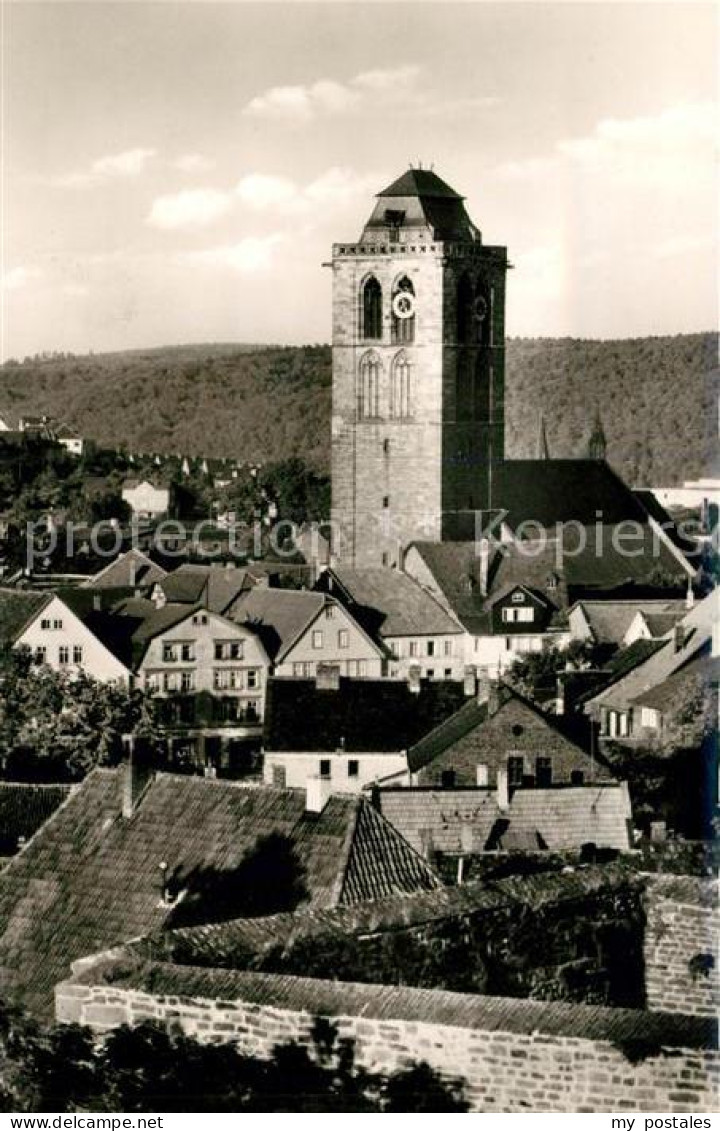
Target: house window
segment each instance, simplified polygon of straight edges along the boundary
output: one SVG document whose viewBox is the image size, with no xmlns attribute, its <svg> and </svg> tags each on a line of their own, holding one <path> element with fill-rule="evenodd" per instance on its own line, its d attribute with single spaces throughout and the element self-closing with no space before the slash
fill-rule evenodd
<svg viewBox="0 0 720 1131">
<path fill-rule="evenodd" d="M 285 788 L 287 784 L 287 775 L 285 766 L 275 764 L 272 767 L 272 785 L 276 788 Z"/>
<path fill-rule="evenodd" d="M 308 662 L 295 662 L 293 665 L 293 677 L 298 678 L 310 678 L 313 674 L 313 664 Z"/>
<path fill-rule="evenodd" d="M 83 649 L 81 645 L 75 645 L 73 648 L 73 663 L 77 665 L 81 664 L 83 660 Z"/>
<path fill-rule="evenodd" d="M 444 679 L 451 679 L 452 677 L 452 670 L 451 668 L 447 668 L 445 669 L 444 670 Z"/>
<path fill-rule="evenodd" d="M 208 619 L 206 614 L 196 614 L 192 619 L 192 623 L 196 625 L 207 625 Z"/>
<path fill-rule="evenodd" d="M 195 660 L 195 648 L 194 643 L 182 643 L 180 651 L 180 657 L 183 662 L 191 662 Z"/>
<path fill-rule="evenodd" d="M 387 456 L 390 452 L 390 440 L 386 438 L 383 441 L 383 454 Z"/>
<path fill-rule="evenodd" d="M 195 690 L 195 673 L 191 671 L 183 671 L 181 674 L 180 690 L 184 692 L 189 692 Z"/>
<path fill-rule="evenodd" d="M 331 759 L 321 759 L 319 763 L 319 774 L 321 779 L 331 779 Z"/>
<path fill-rule="evenodd" d="M 417 657 L 418 653 L 418 642 L 411 640 L 409 643 L 409 657 Z"/>
<path fill-rule="evenodd" d="M 338 647 L 341 649 L 347 649 L 349 646 L 349 631 L 346 629 L 340 629 L 338 632 Z"/>
<path fill-rule="evenodd" d="M 522 591 L 518 591 L 512 594 L 512 603 L 523 603 L 525 599 L 525 595 Z"/>
<path fill-rule="evenodd" d="M 51 627 L 51 622 L 49 618 L 43 618 L 41 621 L 41 630 L 49 630 Z"/>
<path fill-rule="evenodd" d="M 234 641 L 216 641 L 214 647 L 215 660 L 239 660 L 243 659 L 244 645 L 243 641 L 236 640 Z"/>
<path fill-rule="evenodd" d="M 452 656 L 452 640 L 446 640 L 443 644 L 443 652 L 445 656 Z"/>
<path fill-rule="evenodd" d="M 582 786 L 584 783 L 584 772 L 580 770 L 571 771 L 570 779 L 571 785 L 578 786 Z"/>
<path fill-rule="evenodd" d="M 69 647 L 64 645 L 59 647 L 58 652 L 58 663 L 61 665 L 68 665 L 70 657 Z"/>
<path fill-rule="evenodd" d="M 41 664 L 45 663 L 47 654 L 47 650 L 45 646 L 37 646 L 34 652 L 34 660 L 36 664 Z"/>
<path fill-rule="evenodd" d="M 478 787 L 487 787 L 489 784 L 489 766 L 485 763 L 478 763 L 476 766 L 476 783 Z"/>
<path fill-rule="evenodd" d="M 63 626 L 63 622 L 62 619 L 54 619 L 52 623 L 53 630 L 62 630 Z"/>
<path fill-rule="evenodd" d="M 320 630 L 314 630 L 312 633 L 312 648 L 315 650 L 319 650 L 323 648 L 323 632 Z"/>
<path fill-rule="evenodd" d="M 354 778 L 358 777 L 359 773 L 359 760 L 349 760 L 347 768 L 348 778 Z"/>
<path fill-rule="evenodd" d="M 508 775 L 508 782 L 510 787 L 518 787 L 522 785 L 524 774 L 524 758 L 521 756 L 510 756 L 507 761 Z"/>
<path fill-rule="evenodd" d="M 247 673 L 247 688 L 253 690 L 259 688 L 260 684 L 260 672 L 256 669 L 249 669 Z"/>
<path fill-rule="evenodd" d="M 433 668 L 427 668 L 426 671 L 426 677 L 431 680 L 434 679 L 435 675 L 435 669 Z"/>
<path fill-rule="evenodd" d="M 548 787 L 552 785 L 552 758 L 538 755 L 535 762 L 535 773 L 536 785 L 539 787 Z"/>
<path fill-rule="evenodd" d="M 507 607 L 502 609 L 502 620 L 504 623 L 527 622 L 532 622 L 534 618 L 534 612 L 532 607 L 526 606 L 527 607 L 517 608 Z"/>
<path fill-rule="evenodd" d="M 426 643 L 426 652 L 427 656 L 435 656 L 435 644 L 434 640 L 428 640 Z"/>
<path fill-rule="evenodd" d="M 382 503 L 383 508 L 385 509 L 389 508 L 390 504 L 390 497 L 386 495 L 387 496 L 383 496 Z"/>
<path fill-rule="evenodd" d="M 381 563 L 383 567 L 387 567 L 389 564 L 389 556 L 387 552 L 383 552 L 381 556 Z"/>
<path fill-rule="evenodd" d="M 456 781 L 456 772 L 450 769 L 441 771 L 441 788 L 451 788 L 455 787 Z"/>
<path fill-rule="evenodd" d="M 362 300 L 361 321 L 362 337 L 367 340 L 380 340 L 382 336 L 382 289 L 376 278 L 372 275 L 365 283 L 362 289 Z"/>
<path fill-rule="evenodd" d="M 163 643 L 162 650 L 162 656 L 163 662 L 174 662 L 176 658 L 176 653 L 175 646 L 171 643 Z"/>
<path fill-rule="evenodd" d="M 331 620 L 334 616 L 334 605 L 327 604 L 324 609 L 325 619 Z"/>
</svg>

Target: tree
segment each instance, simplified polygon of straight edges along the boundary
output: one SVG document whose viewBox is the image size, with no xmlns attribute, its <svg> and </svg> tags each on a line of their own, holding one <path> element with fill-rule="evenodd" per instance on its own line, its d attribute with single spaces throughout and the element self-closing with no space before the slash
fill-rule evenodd
<svg viewBox="0 0 720 1131">
<path fill-rule="evenodd" d="M 3 690 L 0 706 L 0 759 L 5 776 L 45 780 L 79 780 L 95 766 L 116 764 L 123 755 L 123 735 L 132 735 L 147 747 L 152 747 L 158 739 L 149 696 L 141 690 L 128 688 L 121 684 L 100 682 L 81 671 L 56 671 L 44 665 L 34 665 L 27 649 L 7 650 L 0 658 L 0 680 Z"/>
</svg>

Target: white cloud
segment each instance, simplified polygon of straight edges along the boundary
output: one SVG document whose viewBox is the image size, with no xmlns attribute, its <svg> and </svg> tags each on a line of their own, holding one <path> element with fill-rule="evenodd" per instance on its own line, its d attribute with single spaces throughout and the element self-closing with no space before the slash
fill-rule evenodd
<svg viewBox="0 0 720 1131">
<path fill-rule="evenodd" d="M 372 175 L 360 176 L 351 169 L 343 167 L 331 167 L 307 184 L 301 185 L 289 178 L 262 174 L 249 174 L 238 182 L 235 192 L 244 205 L 258 211 L 274 211 L 281 214 L 308 215 L 321 207 L 324 216 L 330 210 L 342 209 L 350 201 L 365 197 L 374 190 L 378 182 L 377 177 Z"/>
<path fill-rule="evenodd" d="M 21 289 L 42 278 L 44 273 L 38 268 L 18 266 L 3 273 L 2 284 L 3 291 L 16 291 Z"/>
<path fill-rule="evenodd" d="M 215 162 L 209 158 L 199 153 L 189 153 L 179 156 L 173 163 L 174 168 L 185 173 L 207 172 L 214 168 Z"/>
<path fill-rule="evenodd" d="M 93 161 L 88 169 L 76 171 L 53 179 L 53 183 L 59 187 L 76 188 L 85 188 L 92 187 L 114 179 L 131 178 L 137 177 L 143 173 L 148 163 L 157 154 L 154 149 L 139 147 L 100 157 Z"/>
<path fill-rule="evenodd" d="M 210 188 L 184 190 L 177 193 L 160 196 L 153 203 L 146 222 L 152 226 L 167 230 L 206 226 L 227 214 L 231 206 L 231 198 L 229 194 Z"/>
<path fill-rule="evenodd" d="M 275 248 L 281 243 L 283 238 L 279 232 L 262 237 L 247 237 L 234 244 L 205 249 L 201 251 L 183 253 L 180 258 L 184 262 L 226 268 L 238 274 L 253 274 L 261 272 L 269 268 L 273 260 Z"/>
<path fill-rule="evenodd" d="M 250 117 L 304 123 L 319 117 L 326 117 L 391 106 L 395 113 L 404 110 L 420 110 L 435 115 L 448 112 L 459 113 L 496 104 L 497 98 L 476 97 L 448 100 L 432 90 L 420 67 L 413 65 L 405 65 L 395 68 L 370 70 L 359 73 L 345 82 L 325 79 L 309 84 L 272 87 L 253 98 L 244 108 L 244 113 Z"/>
</svg>

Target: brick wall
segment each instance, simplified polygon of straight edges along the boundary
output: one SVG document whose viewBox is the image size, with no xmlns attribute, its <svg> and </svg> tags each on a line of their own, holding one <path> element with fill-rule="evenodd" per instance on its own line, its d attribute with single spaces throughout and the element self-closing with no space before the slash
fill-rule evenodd
<svg viewBox="0 0 720 1131">
<path fill-rule="evenodd" d="M 322 1015 L 333 1019 L 341 1036 L 355 1041 L 357 1062 L 372 1071 L 392 1072 L 422 1058 L 446 1077 L 463 1076 L 472 1110 L 501 1112 L 714 1111 L 720 1059 L 711 1046 L 710 1021 L 631 1011 L 470 996 L 437 991 L 316 981 L 304 978 L 151 965 L 102 985 L 102 959 L 99 967 L 87 967 L 72 980 L 56 987 L 57 1020 L 91 1025 L 96 1032 L 149 1018 L 180 1023 L 185 1031 L 203 1040 L 234 1041 L 243 1052 L 267 1057 L 276 1043 L 294 1039 L 308 1044 L 312 1018 Z"/>
<path fill-rule="evenodd" d="M 714 881 L 685 876 L 648 876 L 645 900 L 647 917 L 644 947 L 647 1002 L 648 1008 L 672 1012 L 717 1017 L 720 1010 L 720 980 L 718 976 L 717 940 L 720 936 L 720 915 L 717 898 L 717 887 Z"/>
</svg>

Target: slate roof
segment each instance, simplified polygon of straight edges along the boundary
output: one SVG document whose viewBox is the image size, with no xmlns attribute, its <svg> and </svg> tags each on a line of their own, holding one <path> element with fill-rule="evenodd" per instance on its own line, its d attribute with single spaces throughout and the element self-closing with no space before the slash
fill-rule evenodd
<svg viewBox="0 0 720 1131">
<path fill-rule="evenodd" d="M 259 585 L 251 590 L 233 607 L 232 619 L 249 627 L 258 633 L 272 661 L 276 663 L 280 662 L 328 603 L 334 603 L 334 599 L 322 593 L 301 590 L 277 589 Z"/>
<path fill-rule="evenodd" d="M 410 576 L 402 572 L 385 568 L 356 568 L 339 566 L 323 575 L 323 585 L 335 594 L 337 585 L 349 601 L 353 615 L 371 631 L 384 637 L 455 634 L 462 632 L 462 628 L 431 595 Z"/>
<path fill-rule="evenodd" d="M 548 530 L 554 529 L 556 522 L 576 522 L 589 527 L 599 521 L 608 527 L 629 519 L 647 524 L 649 514 L 632 491 L 605 461 L 584 459 L 529 459 L 505 461 L 499 464 L 494 474 L 493 505 L 505 511 L 504 520 L 514 530 L 525 521 L 540 523 Z"/>
<path fill-rule="evenodd" d="M 388 229 L 387 211 L 400 212 L 402 219 L 401 228 L 429 229 L 429 239 L 440 240 L 480 241 L 480 235 L 468 216 L 461 196 L 431 170 L 410 169 L 377 195 L 377 203 L 361 237 L 365 240 L 374 229 Z"/>
<path fill-rule="evenodd" d="M 377 195 L 379 197 L 390 197 L 394 196 L 407 197 L 415 196 L 420 197 L 460 200 L 464 199 L 433 171 L 420 169 L 410 168 Z"/>
<path fill-rule="evenodd" d="M 40 784 L 17 782 L 0 782 L 0 855 L 12 855 L 17 849 L 20 838 L 29 839 L 70 794 L 72 786 L 60 784 Z"/>
<path fill-rule="evenodd" d="M 71 961 L 182 921 L 186 907 L 210 920 L 227 914 L 213 901 L 219 882 L 230 883 L 261 837 L 273 834 L 283 837 L 296 858 L 310 905 L 327 907 L 360 898 L 431 889 L 440 883 L 432 870 L 363 799 L 347 795 L 331 797 L 321 815 L 305 813 L 305 791 L 260 788 L 204 778 L 159 774 L 149 783 L 130 819 L 122 818 L 119 804 L 121 771 L 94 770 L 0 874 L 0 991 L 40 1017 L 51 1016 L 53 985 L 67 975 Z M 168 862 L 168 883 L 177 891 L 187 890 L 187 896 L 170 907 L 161 902 L 160 861 Z"/>
<path fill-rule="evenodd" d="M 591 842 L 600 847 L 629 848 L 631 811 L 627 786 L 623 783 L 604 783 L 591 785 L 517 789 L 512 793 L 508 810 L 498 809 L 496 790 L 484 788 L 446 789 L 426 788 L 381 788 L 377 793 L 381 812 L 409 843 L 419 851 L 435 850 L 456 855 L 462 852 L 563 850 Z M 462 827 L 470 829 L 463 840 Z"/>
<path fill-rule="evenodd" d="M 223 615 L 235 601 L 256 583 L 247 570 L 234 567 L 230 568 L 220 565 L 183 564 L 163 578 L 159 584 L 168 602 L 184 602 L 190 604 L 200 603 L 209 610 Z"/>
<path fill-rule="evenodd" d="M 0 645 L 12 643 L 21 631 L 33 618 L 36 612 L 46 604 L 48 599 L 48 592 L 39 592 L 27 590 L 0 588 Z"/>
<path fill-rule="evenodd" d="M 680 709 L 688 700 L 688 696 L 696 682 L 704 684 L 709 695 L 713 684 L 717 683 L 720 672 L 720 660 L 701 655 L 691 660 L 660 683 L 636 696 L 632 703 L 638 706 L 643 706 L 655 709 L 665 714 L 671 714 Z"/>
<path fill-rule="evenodd" d="M 82 583 L 82 588 L 148 588 L 166 576 L 167 571 L 134 546 Z"/>
<path fill-rule="evenodd" d="M 462 682 L 423 680 L 419 693 L 412 692 L 405 681 L 341 678 L 338 690 L 318 690 L 314 680 L 276 677 L 268 681 L 265 711 L 264 748 L 267 752 L 298 751 L 396 752 L 406 750 L 440 722 L 455 712 L 465 700 Z"/>
</svg>

